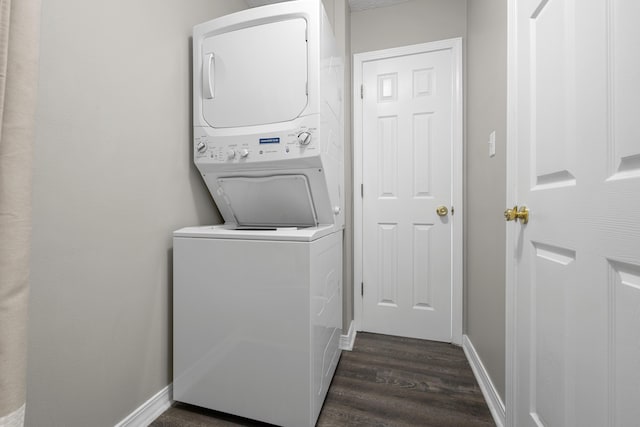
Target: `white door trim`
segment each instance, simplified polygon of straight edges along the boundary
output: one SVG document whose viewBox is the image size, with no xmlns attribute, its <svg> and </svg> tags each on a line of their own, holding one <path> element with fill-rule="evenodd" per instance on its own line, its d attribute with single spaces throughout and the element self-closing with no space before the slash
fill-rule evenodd
<svg viewBox="0 0 640 427">
<path fill-rule="evenodd" d="M 514 416 L 516 384 L 515 356 L 516 352 L 515 301 L 516 269 L 514 253 L 516 249 L 515 241 L 517 237 L 515 228 L 505 221 L 506 231 L 505 284 L 505 329 L 505 373 L 506 377 L 505 384 L 505 426 L 514 426 L 515 420 Z M 507 54 L 507 120 L 506 155 L 506 199 L 508 207 L 516 203 L 517 158 L 517 128 L 516 123 L 517 117 L 516 110 L 517 92 L 517 57 L 516 53 L 517 39 L 517 1 L 508 1 Z"/>
<path fill-rule="evenodd" d="M 354 245 L 354 292 L 353 296 L 354 306 L 354 322 L 356 330 L 361 330 L 362 306 L 361 290 L 363 261 L 362 234 L 362 203 L 361 190 L 363 166 L 362 161 L 363 148 L 362 103 L 356 101 L 361 98 L 362 69 L 365 62 L 419 53 L 448 49 L 452 50 L 454 89 L 452 107 L 453 140 L 452 157 L 452 199 L 455 212 L 452 223 L 453 230 L 452 245 L 452 342 L 462 346 L 463 304 L 463 177 L 462 171 L 463 161 L 463 99 L 462 38 L 454 38 L 445 40 L 401 47 L 355 54 L 353 62 L 353 121 L 354 143 L 353 155 Z"/>
</svg>

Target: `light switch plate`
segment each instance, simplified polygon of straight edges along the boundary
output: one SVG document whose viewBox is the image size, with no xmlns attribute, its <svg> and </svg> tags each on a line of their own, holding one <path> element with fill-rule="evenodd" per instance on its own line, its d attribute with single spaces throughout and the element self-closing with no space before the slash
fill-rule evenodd
<svg viewBox="0 0 640 427">
<path fill-rule="evenodd" d="M 489 148 L 489 157 L 494 157 L 496 148 L 495 145 L 495 131 L 492 131 L 489 137 L 489 142 L 488 140 Z"/>
</svg>

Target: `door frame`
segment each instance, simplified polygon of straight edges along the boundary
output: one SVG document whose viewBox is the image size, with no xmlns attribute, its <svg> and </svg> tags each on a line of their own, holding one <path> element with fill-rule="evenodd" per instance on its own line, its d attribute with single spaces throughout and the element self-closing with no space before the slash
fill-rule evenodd
<svg viewBox="0 0 640 427">
<path fill-rule="evenodd" d="M 452 217 L 452 251 L 451 255 L 452 265 L 452 343 L 462 346 L 463 312 L 463 226 L 464 217 L 463 202 L 463 70 L 462 38 L 454 38 L 444 40 L 354 54 L 353 59 L 353 197 L 354 232 L 353 293 L 354 317 L 354 327 L 356 331 L 361 331 L 363 306 L 362 308 L 361 287 L 357 284 L 362 283 L 363 271 L 363 249 L 362 245 L 363 233 L 363 200 L 361 196 L 361 190 L 363 166 L 362 161 L 363 152 L 362 103 L 356 100 L 361 99 L 362 71 L 364 63 L 401 56 L 443 50 L 452 50 L 452 75 L 453 87 L 452 118 L 453 143 L 452 150 L 452 203 L 455 208 L 455 217 Z"/>
<path fill-rule="evenodd" d="M 515 228 L 505 221 L 506 233 L 505 270 L 505 352 L 505 426 L 514 426 L 515 421 L 516 383 L 516 325 L 516 266 L 515 257 L 517 233 Z M 509 1 L 507 7 L 507 117 L 506 144 L 506 186 L 505 190 L 507 206 L 517 201 L 517 190 L 516 186 L 518 173 L 517 162 L 517 100 L 517 15 L 517 2 Z"/>
</svg>

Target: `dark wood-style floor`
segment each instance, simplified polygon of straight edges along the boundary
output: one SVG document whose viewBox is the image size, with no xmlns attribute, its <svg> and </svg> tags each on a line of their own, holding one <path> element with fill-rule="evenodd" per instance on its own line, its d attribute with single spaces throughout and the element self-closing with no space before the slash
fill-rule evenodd
<svg viewBox="0 0 640 427">
<path fill-rule="evenodd" d="M 318 427 L 367 426 L 454 426 L 458 427 L 495 426 L 489 410 L 461 348 L 449 344 L 366 333 L 358 333 L 353 351 L 344 351 L 317 423 Z M 262 426 L 267 425 L 184 404 L 177 403 L 153 422 L 150 427 Z"/>
</svg>

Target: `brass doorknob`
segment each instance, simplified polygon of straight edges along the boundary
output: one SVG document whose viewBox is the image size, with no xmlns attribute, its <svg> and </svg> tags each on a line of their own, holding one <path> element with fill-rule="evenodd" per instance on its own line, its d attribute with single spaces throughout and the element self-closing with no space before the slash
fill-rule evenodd
<svg viewBox="0 0 640 427">
<path fill-rule="evenodd" d="M 518 210 L 518 206 L 515 206 L 511 209 L 505 210 L 504 215 L 506 221 L 520 220 L 521 224 L 527 224 L 529 217 L 529 211 L 527 207 L 523 206 Z"/>
<path fill-rule="evenodd" d="M 448 213 L 448 209 L 446 206 L 442 206 L 442 205 L 437 207 L 436 212 L 439 216 L 446 216 Z"/>
<path fill-rule="evenodd" d="M 507 222 L 508 221 L 512 221 L 516 219 L 517 209 L 518 209 L 517 206 L 515 206 L 511 209 L 506 209 L 504 212 L 504 216 Z"/>
</svg>

